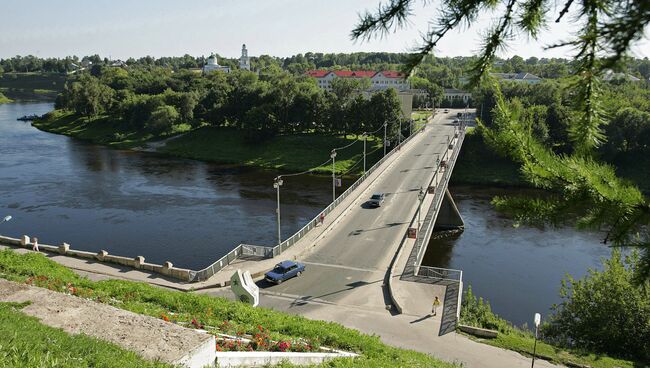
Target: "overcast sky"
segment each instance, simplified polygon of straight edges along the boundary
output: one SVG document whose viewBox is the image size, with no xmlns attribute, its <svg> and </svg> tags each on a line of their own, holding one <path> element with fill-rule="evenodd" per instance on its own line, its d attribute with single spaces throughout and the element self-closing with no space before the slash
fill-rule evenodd
<svg viewBox="0 0 650 368">
<path fill-rule="evenodd" d="M 242 42 L 247 44 L 250 56 L 262 55 L 285 56 L 308 52 L 345 52 L 368 51 L 407 52 L 419 38 L 419 32 L 426 29 L 428 20 L 436 15 L 437 1 L 423 9 L 419 4 L 409 27 L 381 39 L 365 42 L 352 42 L 349 35 L 358 19 L 358 13 L 366 9 L 375 10 L 379 0 L 101 0 L 2 0 L 0 8 L 0 58 L 31 54 L 41 57 L 81 56 L 94 54 L 115 59 L 149 55 L 153 56 L 208 55 L 213 51 L 227 57 L 239 57 Z M 502 56 L 570 57 L 570 49 L 543 51 L 544 46 L 567 38 L 571 29 L 571 23 L 569 18 L 559 25 L 551 22 L 551 32 L 538 41 L 518 40 Z M 494 15 L 485 14 L 474 28 L 448 34 L 436 52 L 436 56 L 465 56 L 474 54 L 479 46 L 481 32 L 494 21 Z M 650 42 L 647 37 L 633 49 L 636 57 L 650 57 Z M 548 16 L 555 16 L 558 10 L 552 9 Z"/>
</svg>

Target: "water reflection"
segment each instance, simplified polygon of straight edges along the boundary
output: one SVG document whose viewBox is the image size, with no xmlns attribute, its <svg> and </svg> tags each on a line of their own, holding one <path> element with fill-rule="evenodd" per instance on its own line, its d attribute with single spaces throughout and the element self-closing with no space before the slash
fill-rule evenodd
<svg viewBox="0 0 650 368">
<path fill-rule="evenodd" d="M 168 260 L 181 267 L 200 268 L 215 260 L 241 242 L 271 246 L 276 242 L 275 193 L 272 184 L 277 172 L 164 157 L 156 154 L 114 150 L 61 136 L 38 131 L 27 123 L 16 121 L 16 117 L 34 113 L 41 114 L 50 110 L 53 105 L 40 103 L 0 105 L 0 211 L 13 214 L 14 220 L 3 225 L 0 232 L 18 237 L 23 234 L 37 235 L 43 242 L 54 244 L 66 241 L 75 248 L 95 251 L 105 249 L 112 253 L 131 256 L 144 255 L 148 261 L 161 262 Z M 302 176 L 286 180 L 282 190 L 283 236 L 287 237 L 301 227 L 330 201 L 331 180 L 326 177 Z"/>
<path fill-rule="evenodd" d="M 480 189 L 468 187 L 450 188 L 465 222 L 465 232 L 432 240 L 425 255 L 423 264 L 463 270 L 463 276 L 466 286 L 471 285 L 475 293 L 489 300 L 495 312 L 517 324 L 530 323 L 535 312 L 547 314 L 551 305 L 560 302 L 558 293 L 562 277 L 567 273 L 581 278 L 590 267 L 599 267 L 601 257 L 609 257 L 610 249 L 602 243 L 602 234 L 591 232 L 579 232 L 571 228 L 547 229 L 522 226 L 514 229 L 511 221 L 496 212 L 489 200 L 495 195 L 512 194 L 511 191 L 500 189 Z"/>
</svg>

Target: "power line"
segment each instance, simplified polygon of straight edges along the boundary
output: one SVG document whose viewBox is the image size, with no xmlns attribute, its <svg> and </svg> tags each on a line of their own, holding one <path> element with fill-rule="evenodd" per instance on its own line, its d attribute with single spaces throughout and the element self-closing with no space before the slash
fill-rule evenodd
<svg viewBox="0 0 650 368">
<path fill-rule="evenodd" d="M 282 177 L 290 177 L 295 176 L 312 173 L 316 169 L 325 165 L 329 163 L 332 159 L 331 158 L 329 159 L 320 165 L 317 166 L 311 169 L 301 172 L 298 173 L 284 174 L 278 176 Z"/>
</svg>

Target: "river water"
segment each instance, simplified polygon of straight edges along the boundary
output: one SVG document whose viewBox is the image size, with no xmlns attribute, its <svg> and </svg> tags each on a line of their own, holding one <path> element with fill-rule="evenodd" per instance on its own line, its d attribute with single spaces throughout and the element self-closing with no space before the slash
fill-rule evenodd
<svg viewBox="0 0 650 368">
<path fill-rule="evenodd" d="M 510 190 L 493 188 L 459 187 L 449 187 L 465 223 L 465 229 L 462 233 L 432 239 L 424 256 L 423 264 L 433 266 L 463 270 L 463 280 L 466 286 L 471 285 L 474 294 L 490 301 L 493 311 L 517 325 L 527 324 L 531 327 L 534 313 L 538 312 L 545 316 L 549 313 L 551 304 L 560 303 L 559 290 L 562 278 L 569 272 L 575 279 L 584 276 L 589 268 L 600 268 L 601 257 L 609 257 L 612 249 L 602 243 L 605 234 L 579 231 L 572 228 L 547 229 L 524 226 L 513 228 L 513 221 L 500 215 L 489 203 L 495 195 L 515 194 Z"/>
<path fill-rule="evenodd" d="M 73 248 L 94 251 L 104 249 L 113 254 L 128 256 L 143 255 L 147 261 L 159 263 L 169 260 L 177 266 L 198 269 L 208 265 L 242 243 L 262 245 L 277 244 L 276 197 L 273 180 L 277 172 L 205 163 L 191 160 L 168 158 L 156 154 L 116 150 L 37 130 L 27 122 L 15 121 L 18 116 L 46 113 L 54 107 L 49 103 L 0 105 L 0 215 L 11 214 L 14 220 L 0 224 L 0 233 L 17 237 L 23 234 L 37 236 L 42 243 L 51 244 L 69 243 Z M 281 191 L 283 239 L 298 230 L 331 201 L 331 179 L 304 175 L 285 180 Z"/>
<path fill-rule="evenodd" d="M 275 191 L 272 186 L 276 172 L 170 158 L 148 153 L 114 150 L 62 136 L 39 131 L 26 122 L 15 121 L 18 116 L 46 113 L 54 107 L 49 103 L 0 105 L 0 216 L 13 215 L 13 220 L 0 224 L 0 234 L 16 237 L 25 234 L 38 237 L 42 243 L 52 244 L 69 243 L 76 249 L 95 251 L 104 249 L 114 254 L 129 256 L 144 255 L 147 261 L 159 263 L 169 260 L 179 267 L 202 268 L 225 254 L 240 243 L 271 245 L 276 243 Z M 609 249 L 601 244 L 598 234 L 563 229 L 551 231 L 526 227 L 513 228 L 511 221 L 498 215 L 489 204 L 490 198 L 501 191 L 462 187 L 451 188 L 466 224 L 465 231 L 458 236 L 432 240 L 424 264 L 464 270 L 464 282 L 491 302 L 494 311 L 517 324 L 530 321 L 535 312 L 546 314 L 551 304 L 559 302 L 558 291 L 561 279 L 567 271 L 578 278 L 589 268 L 599 265 L 599 258 L 609 254 Z M 285 180 L 281 192 L 283 238 L 294 233 L 331 201 L 331 180 L 327 177 L 300 176 Z"/>
</svg>

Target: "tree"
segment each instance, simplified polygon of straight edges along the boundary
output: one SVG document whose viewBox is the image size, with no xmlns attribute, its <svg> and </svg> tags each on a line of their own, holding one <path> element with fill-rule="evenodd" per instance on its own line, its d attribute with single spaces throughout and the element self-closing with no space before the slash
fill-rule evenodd
<svg viewBox="0 0 650 368">
<path fill-rule="evenodd" d="M 636 287 L 633 282 L 635 268 L 639 267 L 639 254 L 635 252 L 624 258 L 619 251 L 615 250 L 610 259 L 603 259 L 603 271 L 590 269 L 587 276 L 579 280 L 568 276 L 563 280 L 560 292 L 563 301 L 554 307 L 550 322 L 542 328 L 544 337 L 566 346 L 571 346 L 648 362 L 650 357 L 650 284 L 646 283 L 644 287 Z"/>
<path fill-rule="evenodd" d="M 179 119 L 179 114 L 173 106 L 163 105 L 156 108 L 151 114 L 146 124 L 146 128 L 151 132 L 155 134 L 160 134 L 169 131 L 173 126 Z"/>
<path fill-rule="evenodd" d="M 507 41 L 522 35 L 536 39 L 545 28 L 547 22 L 546 13 L 552 4 L 550 0 L 505 0 L 501 17 L 487 33 L 479 57 L 473 62 L 471 83 L 476 86 L 487 83 L 495 85 L 497 102 L 494 111 L 494 129 L 482 124 L 481 130 L 493 147 L 521 164 L 524 177 L 535 186 L 561 193 L 563 200 L 581 209 L 580 214 L 569 219 L 567 208 L 556 199 L 552 200 L 515 198 L 511 201 L 501 201 L 502 207 L 510 207 L 518 216 L 542 222 L 563 220 L 572 222 L 581 227 L 604 228 L 608 230 L 604 242 L 641 247 L 642 252 L 637 281 L 650 279 L 650 231 L 647 226 L 650 222 L 650 204 L 637 188 L 617 178 L 612 168 L 595 160 L 595 150 L 605 139 L 602 127 L 605 115 L 602 108 L 600 76 L 605 69 L 621 65 L 630 47 L 644 36 L 644 29 L 650 21 L 650 8 L 647 1 L 581 0 L 566 0 L 555 21 L 559 21 L 571 11 L 575 12 L 574 20 L 582 25 L 573 38 L 554 47 L 569 46 L 576 50 L 573 66 L 574 81 L 571 86 L 574 117 L 566 129 L 572 148 L 571 156 L 559 156 L 536 140 L 518 114 L 512 112 L 497 83 L 488 76 L 497 51 L 508 45 Z M 500 2 L 484 0 L 444 1 L 438 18 L 433 20 L 420 45 L 408 60 L 405 71 L 409 73 L 426 58 L 447 33 L 463 24 L 472 25 L 484 11 L 496 9 Z M 351 33 L 352 39 L 366 39 L 387 34 L 407 24 L 416 0 L 389 0 L 374 13 L 365 12 Z"/>
</svg>

